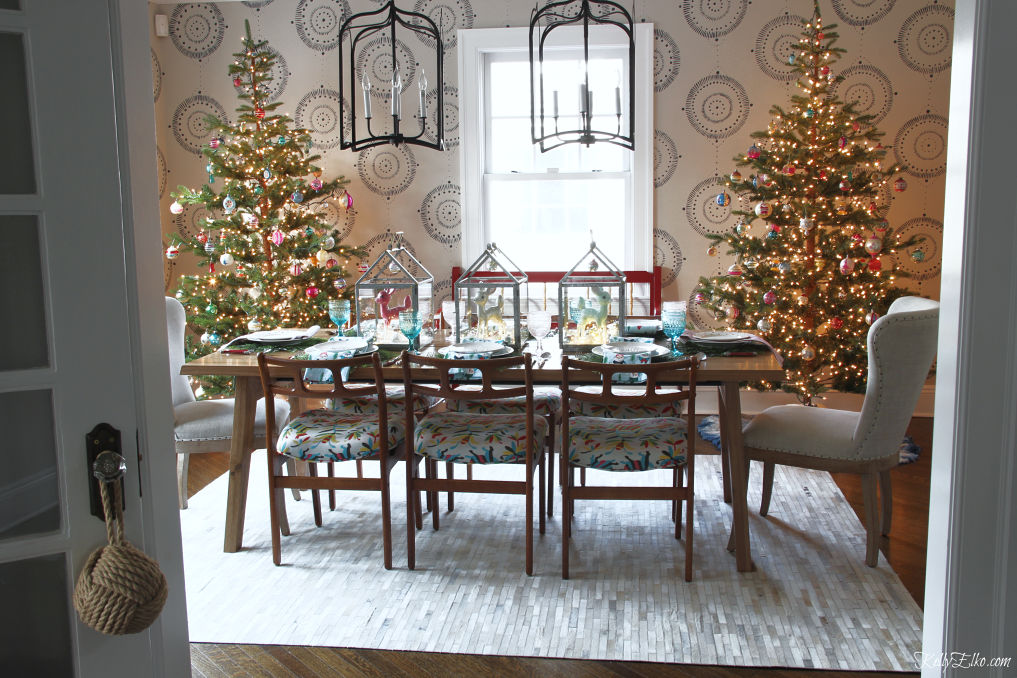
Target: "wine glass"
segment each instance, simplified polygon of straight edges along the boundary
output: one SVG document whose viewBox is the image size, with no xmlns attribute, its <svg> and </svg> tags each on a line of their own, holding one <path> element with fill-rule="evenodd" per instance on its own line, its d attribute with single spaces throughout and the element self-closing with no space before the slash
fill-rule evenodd
<svg viewBox="0 0 1017 678">
<path fill-rule="evenodd" d="M 663 329 L 664 334 L 670 338 L 671 342 L 671 352 L 672 356 L 676 356 L 680 354 L 677 348 L 677 338 L 686 330 L 686 312 L 684 308 L 680 310 L 667 310 L 663 311 L 661 316 Z"/>
<path fill-rule="evenodd" d="M 328 301 L 328 313 L 331 320 L 337 327 L 337 335 L 343 335 L 343 328 L 351 316 L 351 302 L 347 299 L 332 299 Z"/>
<path fill-rule="evenodd" d="M 529 333 L 536 339 L 536 349 L 538 353 L 543 353 L 542 341 L 551 330 L 551 314 L 547 311 L 540 310 L 530 312 L 527 317 L 527 325 Z"/>
<path fill-rule="evenodd" d="M 404 311 L 399 313 L 399 326 L 400 332 L 408 339 L 408 349 L 413 350 L 417 336 L 420 334 L 423 324 L 423 315 L 418 311 Z"/>
</svg>

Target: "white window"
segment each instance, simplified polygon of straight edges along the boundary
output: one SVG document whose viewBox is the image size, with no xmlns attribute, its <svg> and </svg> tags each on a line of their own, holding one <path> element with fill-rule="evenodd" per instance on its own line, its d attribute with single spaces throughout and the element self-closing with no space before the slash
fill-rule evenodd
<svg viewBox="0 0 1017 678">
<path fill-rule="evenodd" d="M 459 39 L 461 164 L 464 208 L 462 262 L 466 267 L 478 257 L 487 243 L 494 242 L 519 266 L 528 271 L 568 270 L 588 249 L 591 232 L 599 247 L 623 270 L 649 270 L 652 265 L 652 24 L 636 25 L 636 125 L 633 152 L 611 143 L 567 144 L 543 154 L 531 139 L 528 28 L 460 30 Z M 596 121 L 614 125 L 615 91 L 626 71 L 627 46 L 611 42 L 621 32 L 591 30 L 590 90 L 610 105 L 594 103 L 594 111 L 606 112 Z M 545 58 L 545 92 L 556 92 L 562 128 L 578 125 L 581 46 L 557 51 Z M 552 98 L 545 98 L 545 118 L 551 118 Z"/>
</svg>

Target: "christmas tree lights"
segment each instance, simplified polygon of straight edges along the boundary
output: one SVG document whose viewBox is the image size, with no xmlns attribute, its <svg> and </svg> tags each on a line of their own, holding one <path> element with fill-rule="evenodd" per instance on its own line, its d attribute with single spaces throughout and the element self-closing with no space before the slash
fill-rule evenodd
<svg viewBox="0 0 1017 678">
<path fill-rule="evenodd" d="M 181 186 L 173 194 L 172 214 L 180 214 L 186 205 L 203 205 L 210 216 L 198 234 L 192 237 L 171 236 L 165 255 L 172 259 L 187 251 L 195 257 L 204 274 L 181 276 L 176 296 L 186 308 L 189 325 L 199 339 L 188 338 L 188 360 L 212 352 L 225 341 L 250 331 L 280 327 L 304 327 L 328 324 L 327 298 L 351 298 L 352 282 L 348 281 L 347 266 L 365 255 L 364 249 L 340 244 L 338 231 L 321 219 L 319 204 L 330 197 L 348 210 L 352 205 L 345 177 L 323 181 L 321 168 L 315 164 L 321 156 L 309 154 L 312 145 L 309 130 L 293 127 L 289 115 L 276 113 L 282 102 L 269 103 L 266 87 L 275 58 L 266 41 L 252 39 L 249 23 L 245 22 L 246 34 L 228 72 L 240 100 L 237 123 L 232 125 L 208 115 L 211 140 L 203 152 L 209 181 L 197 190 Z M 221 394 L 231 388 L 227 380 L 208 377 L 200 380 L 205 395 Z"/>
<path fill-rule="evenodd" d="M 749 173 L 733 170 L 716 202 L 726 206 L 736 194 L 745 208 L 732 211 L 739 218 L 732 232 L 711 237 L 708 254 L 715 257 L 723 245 L 737 258 L 724 275 L 701 278 L 694 300 L 733 328 L 757 330 L 783 355 L 787 378 L 782 386 L 808 404 L 823 390 L 863 391 L 867 373 L 866 337 L 869 325 L 904 291 L 896 286 L 895 255 L 918 242 L 915 238 L 901 241 L 884 217 L 890 192 L 906 190 L 904 179 L 891 180 L 899 168 L 885 163 L 886 149 L 870 115 L 857 114 L 852 103 L 841 102 L 830 89 L 839 79 L 833 67 L 844 50 L 835 46 L 834 25 L 824 27 L 817 3 L 812 19 L 806 22 L 797 47 L 789 59 L 799 74 L 799 94 L 792 96 L 789 110 L 774 105 L 767 130 L 752 133 L 755 143 L 735 162 Z"/>
</svg>

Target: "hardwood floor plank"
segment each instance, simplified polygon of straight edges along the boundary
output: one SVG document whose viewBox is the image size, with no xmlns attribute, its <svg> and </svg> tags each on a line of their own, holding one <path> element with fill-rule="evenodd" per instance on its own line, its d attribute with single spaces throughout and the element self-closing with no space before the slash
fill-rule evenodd
<svg viewBox="0 0 1017 678">
<path fill-rule="evenodd" d="M 279 676 L 287 678 L 301 678 L 301 674 L 297 673 L 281 662 L 271 653 L 264 646 L 245 644 L 239 647 L 263 670 L 272 676 Z"/>
<path fill-rule="evenodd" d="M 313 669 L 300 659 L 294 651 L 297 648 L 275 645 L 260 646 L 281 664 L 293 673 L 302 678 L 327 678 L 327 675 L 321 673 Z"/>
</svg>

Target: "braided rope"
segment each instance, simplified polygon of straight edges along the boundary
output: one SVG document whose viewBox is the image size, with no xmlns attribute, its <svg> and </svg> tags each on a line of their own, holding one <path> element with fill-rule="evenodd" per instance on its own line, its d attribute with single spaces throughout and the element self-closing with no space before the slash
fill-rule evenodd
<svg viewBox="0 0 1017 678">
<path fill-rule="evenodd" d="M 108 545 L 97 549 L 90 554 L 79 576 L 73 595 L 73 604 L 83 622 L 94 629 L 108 635 L 119 635 L 137 633 L 149 627 L 161 612 L 168 594 L 167 582 L 156 561 L 151 558 L 124 539 L 121 486 L 119 482 L 113 483 L 114 490 L 112 499 L 106 482 L 100 482 L 101 495 L 106 518 Z"/>
</svg>

